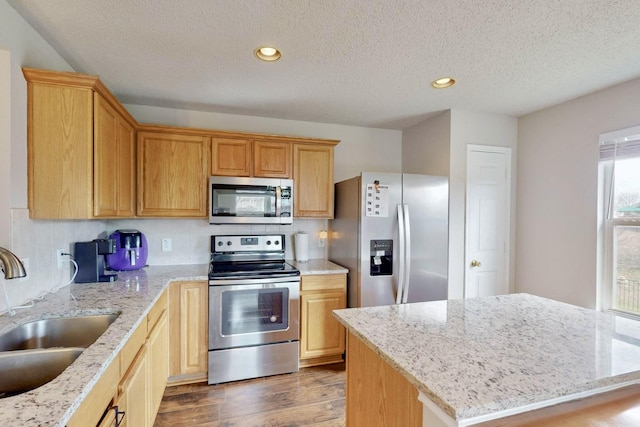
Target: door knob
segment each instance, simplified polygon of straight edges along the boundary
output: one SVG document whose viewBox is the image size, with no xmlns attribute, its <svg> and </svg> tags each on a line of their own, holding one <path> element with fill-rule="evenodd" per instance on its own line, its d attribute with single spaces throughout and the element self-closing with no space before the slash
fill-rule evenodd
<svg viewBox="0 0 640 427">
<path fill-rule="evenodd" d="M 471 263 L 471 267 L 480 267 L 481 265 L 481 263 L 480 262 L 476 260 L 472 260 Z"/>
</svg>

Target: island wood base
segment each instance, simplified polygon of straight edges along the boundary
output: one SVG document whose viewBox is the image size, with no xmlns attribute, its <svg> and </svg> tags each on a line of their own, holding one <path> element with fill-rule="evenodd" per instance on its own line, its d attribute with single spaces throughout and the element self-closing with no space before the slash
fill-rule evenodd
<svg viewBox="0 0 640 427">
<path fill-rule="evenodd" d="M 422 416 L 423 406 L 418 400 L 418 393 L 416 388 L 411 384 L 399 373 L 360 340 L 350 333 L 347 336 L 346 375 L 346 427 L 374 427 L 379 426 L 418 427 L 422 426 Z"/>
</svg>

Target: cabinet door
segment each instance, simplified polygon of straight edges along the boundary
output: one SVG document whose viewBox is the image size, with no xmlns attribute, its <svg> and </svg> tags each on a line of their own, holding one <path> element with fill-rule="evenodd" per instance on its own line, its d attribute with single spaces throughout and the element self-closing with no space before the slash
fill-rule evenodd
<svg viewBox="0 0 640 427">
<path fill-rule="evenodd" d="M 333 146 L 322 146 L 294 144 L 293 148 L 294 156 L 293 170 L 294 176 L 294 217 L 323 218 L 333 218 L 334 191 L 333 172 Z"/>
<path fill-rule="evenodd" d="M 148 352 L 148 377 L 149 381 L 148 386 L 149 398 L 148 425 L 152 427 L 161 402 L 167 383 L 169 363 L 169 347 L 168 324 L 166 312 L 160 318 L 149 336 L 147 344 Z"/>
<path fill-rule="evenodd" d="M 212 148 L 211 175 L 234 176 L 250 176 L 251 172 L 251 155 L 252 149 L 251 141 L 242 139 L 218 138 L 212 138 Z"/>
<path fill-rule="evenodd" d="M 120 427 L 150 427 L 149 420 L 149 398 L 147 374 L 148 368 L 147 347 L 143 346 L 126 375 L 121 385 L 121 393 L 118 402 L 122 411 L 126 412 Z"/>
<path fill-rule="evenodd" d="M 133 217 L 135 212 L 135 197 L 134 193 L 135 185 L 135 144 L 136 138 L 135 129 L 128 123 L 121 119 L 118 128 L 118 148 L 117 146 L 118 160 L 117 166 L 118 174 L 118 198 L 117 217 Z"/>
<path fill-rule="evenodd" d="M 186 383 L 200 381 L 207 378 L 208 362 L 208 283 L 204 281 L 188 281 L 186 282 L 173 282 L 170 286 L 169 304 L 170 368 L 169 374 L 171 383 Z"/>
<path fill-rule="evenodd" d="M 91 89 L 57 86 L 29 82 L 28 87 L 28 146 L 28 200 L 29 214 L 31 218 L 53 219 L 90 219 L 93 213 L 93 93 Z"/>
<path fill-rule="evenodd" d="M 411 383 L 359 339 L 350 333 L 347 338 L 346 379 L 346 426 L 382 427 L 387 426 L 422 427 L 422 404 L 418 399 L 418 391 Z"/>
<path fill-rule="evenodd" d="M 137 216 L 189 217 L 196 217 L 203 218 L 207 216 L 207 182 L 209 174 L 209 150 L 210 142 L 208 137 L 165 133 L 140 132 L 138 136 L 138 155 Z"/>
<path fill-rule="evenodd" d="M 133 217 L 133 204 L 134 172 L 135 164 L 134 139 L 135 132 L 132 126 L 122 119 L 114 108 L 99 95 L 95 92 L 94 97 L 94 217 Z"/>
<path fill-rule="evenodd" d="M 306 292 L 301 294 L 301 318 L 300 359 L 333 355 L 341 355 L 345 348 L 345 328 L 332 316 L 332 310 L 346 308 L 346 295 L 344 291 L 332 292 Z"/>
<path fill-rule="evenodd" d="M 254 141 L 253 146 L 253 176 L 258 177 L 287 178 L 291 178 L 291 143 L 286 142 L 266 141 Z"/>
</svg>

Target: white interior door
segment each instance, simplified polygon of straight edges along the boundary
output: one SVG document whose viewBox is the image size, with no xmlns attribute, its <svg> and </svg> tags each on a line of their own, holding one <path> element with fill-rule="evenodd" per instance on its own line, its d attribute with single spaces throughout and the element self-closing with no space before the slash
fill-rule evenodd
<svg viewBox="0 0 640 427">
<path fill-rule="evenodd" d="M 467 149 L 467 190 L 466 203 L 465 298 L 509 293 L 508 274 L 510 191 L 510 181 L 511 149 L 503 147 L 469 145 Z"/>
</svg>

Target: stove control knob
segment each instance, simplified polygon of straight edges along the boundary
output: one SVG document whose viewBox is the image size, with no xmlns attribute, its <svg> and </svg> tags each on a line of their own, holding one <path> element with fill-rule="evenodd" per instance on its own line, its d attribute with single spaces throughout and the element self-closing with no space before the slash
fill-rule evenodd
<svg viewBox="0 0 640 427">
<path fill-rule="evenodd" d="M 268 245 L 271 245 L 272 242 L 269 240 L 265 243 Z"/>
<path fill-rule="evenodd" d="M 231 241 L 227 241 L 227 246 L 231 246 L 232 244 L 232 242 Z"/>
<path fill-rule="evenodd" d="M 223 244 L 223 242 L 222 241 L 218 241 L 218 246 L 222 246 Z"/>
<path fill-rule="evenodd" d="M 277 239 L 275 242 L 274 240 L 274 245 L 277 245 L 275 246 L 279 245 L 279 241 Z"/>
</svg>

